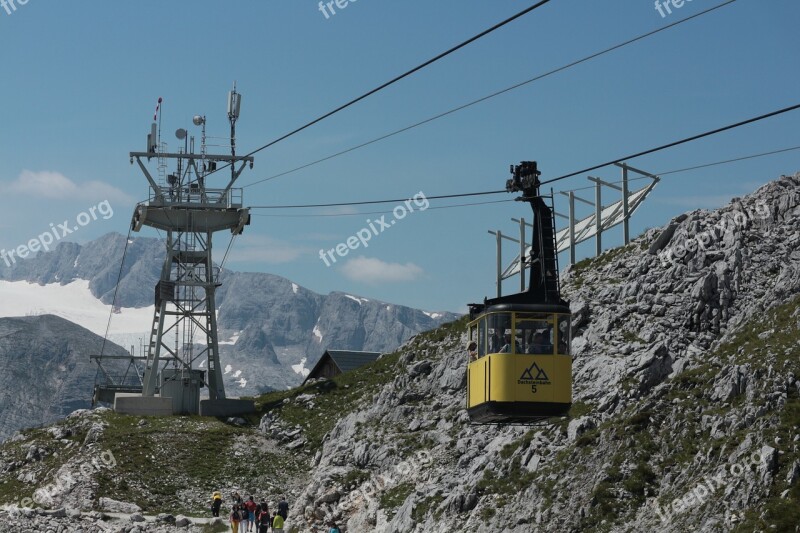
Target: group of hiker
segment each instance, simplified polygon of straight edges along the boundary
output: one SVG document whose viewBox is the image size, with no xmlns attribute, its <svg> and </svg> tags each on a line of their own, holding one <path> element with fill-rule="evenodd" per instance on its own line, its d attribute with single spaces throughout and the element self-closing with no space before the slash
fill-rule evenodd
<svg viewBox="0 0 800 533">
<path fill-rule="evenodd" d="M 284 523 L 288 515 L 289 506 L 283 496 L 278 503 L 276 512 L 271 513 L 266 498 L 262 498 L 261 503 L 257 503 L 252 495 L 245 501 L 238 492 L 233 492 L 232 497 L 232 505 L 229 519 L 233 533 L 268 533 L 271 527 L 272 533 L 284 533 Z M 211 510 L 213 516 L 219 517 L 223 501 L 222 492 L 216 491 L 212 494 Z"/>
</svg>

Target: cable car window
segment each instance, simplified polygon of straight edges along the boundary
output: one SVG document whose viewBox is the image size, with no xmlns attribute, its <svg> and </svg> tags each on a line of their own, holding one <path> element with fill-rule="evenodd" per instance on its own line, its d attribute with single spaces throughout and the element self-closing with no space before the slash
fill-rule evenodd
<svg viewBox="0 0 800 533">
<path fill-rule="evenodd" d="M 553 354 L 552 334 L 553 326 L 553 319 L 552 315 L 540 313 L 521 313 L 516 315 L 516 331 L 521 340 L 522 344 L 520 353 L 531 354 Z"/>
<path fill-rule="evenodd" d="M 568 315 L 558 315 L 558 354 L 563 355 L 570 355 L 570 337 L 571 339 L 570 323 L 571 317 Z"/>
<path fill-rule="evenodd" d="M 503 352 L 503 348 L 509 345 L 511 333 L 511 317 L 510 313 L 496 313 L 488 315 L 487 322 L 488 331 L 487 332 L 489 344 L 489 353 L 511 353 L 510 348 Z"/>
<path fill-rule="evenodd" d="M 486 319 L 481 319 L 478 326 L 478 359 L 486 355 L 486 346 L 487 342 L 486 335 Z"/>
</svg>

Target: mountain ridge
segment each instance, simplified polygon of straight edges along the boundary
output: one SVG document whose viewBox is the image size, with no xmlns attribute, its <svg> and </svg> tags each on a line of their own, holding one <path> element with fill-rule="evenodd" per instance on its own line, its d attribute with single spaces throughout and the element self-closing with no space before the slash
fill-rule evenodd
<svg viewBox="0 0 800 533">
<path fill-rule="evenodd" d="M 385 352 L 391 350 L 416 333 L 433 328 L 458 316 L 447 312 L 432 313 L 335 291 L 323 296 L 275 274 L 223 270 L 220 277 L 221 284 L 216 293 L 222 365 L 231 369 L 224 376 L 226 387 L 235 395 L 257 394 L 268 390 L 281 389 L 299 384 L 305 376 L 296 369 L 313 367 L 326 348 Z M 84 245 L 62 242 L 54 249 L 17 263 L 11 269 L 0 263 L 0 280 L 65 285 L 85 279 L 93 296 L 108 306 L 115 300 L 122 314 L 110 317 L 115 321 L 128 321 L 132 313 L 139 318 L 144 308 L 152 306 L 153 290 L 159 278 L 165 252 L 163 244 L 159 239 L 143 238 L 132 239 L 126 248 L 126 237 L 112 232 Z M 145 317 L 125 335 L 121 334 L 111 337 L 127 346 L 139 344 L 139 338 L 148 339 L 151 320 Z M 106 324 L 95 325 L 95 333 L 105 334 Z M 120 261 L 124 254 L 125 259 L 120 272 Z"/>
</svg>

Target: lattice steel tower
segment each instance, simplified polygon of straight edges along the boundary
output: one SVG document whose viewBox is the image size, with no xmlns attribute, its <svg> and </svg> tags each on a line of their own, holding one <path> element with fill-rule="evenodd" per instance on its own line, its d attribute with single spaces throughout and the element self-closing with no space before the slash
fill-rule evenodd
<svg viewBox="0 0 800 533">
<path fill-rule="evenodd" d="M 214 146 L 230 146 L 230 155 L 207 154 L 206 116 L 194 116 L 193 124 L 202 128 L 200 153 L 195 153 L 195 139 L 184 129 L 177 130 L 176 137 L 184 146 L 176 152 L 170 152 L 160 138 L 160 99 L 148 139 L 147 152 L 130 152 L 131 164 L 135 160 L 149 183 L 150 192 L 148 202 L 137 205 L 132 219 L 132 229 L 138 232 L 144 225 L 166 232 L 166 257 L 155 292 L 155 308 L 143 382 L 142 397 L 170 396 L 173 401 L 173 412 L 198 413 L 199 409 L 199 387 L 207 385 L 211 402 L 225 403 L 226 398 L 219 353 L 215 299 L 215 291 L 219 284 L 220 269 L 212 261 L 212 238 L 214 233 L 227 230 L 234 236 L 239 235 L 250 221 L 249 209 L 243 207 L 243 191 L 232 187 L 248 165 L 252 168 L 254 159 L 236 155 L 235 129 L 241 106 L 241 97 L 235 86 L 228 96 L 228 117 L 230 124 L 230 139 L 225 138 Z M 221 188 L 210 188 L 207 182 L 224 177 L 228 184 Z M 153 176 L 143 161 L 157 161 L 157 175 Z M 207 361 L 207 374 L 201 369 L 203 360 Z M 167 170 L 174 163 L 176 171 Z"/>
</svg>

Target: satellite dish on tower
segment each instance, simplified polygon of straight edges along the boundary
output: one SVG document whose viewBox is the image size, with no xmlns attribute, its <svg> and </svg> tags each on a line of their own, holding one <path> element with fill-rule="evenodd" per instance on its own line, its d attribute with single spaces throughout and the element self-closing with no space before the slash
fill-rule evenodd
<svg viewBox="0 0 800 533">
<path fill-rule="evenodd" d="M 199 126 L 205 123 L 205 117 L 204 117 L 200 115 L 197 115 L 193 117 L 193 121 L 194 125 Z"/>
<path fill-rule="evenodd" d="M 186 138 L 187 134 L 187 130 L 180 128 L 175 133 L 177 139 L 182 140 Z"/>
</svg>

